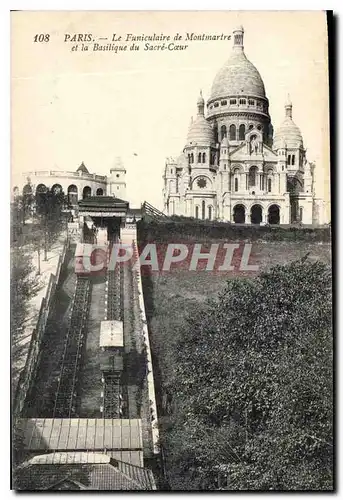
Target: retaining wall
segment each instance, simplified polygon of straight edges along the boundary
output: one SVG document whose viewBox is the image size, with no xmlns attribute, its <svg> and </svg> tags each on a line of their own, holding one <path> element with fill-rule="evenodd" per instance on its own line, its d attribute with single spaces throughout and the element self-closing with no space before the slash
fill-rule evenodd
<svg viewBox="0 0 343 500">
<path fill-rule="evenodd" d="M 38 315 L 37 322 L 32 334 L 25 365 L 20 374 L 14 399 L 13 412 L 15 416 L 20 416 L 24 406 L 25 400 L 35 378 L 39 357 L 41 344 L 45 331 L 47 322 L 52 306 L 56 288 L 59 281 L 61 272 L 69 245 L 69 241 L 67 240 L 64 245 L 60 256 L 58 262 L 55 275 L 51 273 L 45 296 L 42 300 L 40 310 Z"/>
</svg>

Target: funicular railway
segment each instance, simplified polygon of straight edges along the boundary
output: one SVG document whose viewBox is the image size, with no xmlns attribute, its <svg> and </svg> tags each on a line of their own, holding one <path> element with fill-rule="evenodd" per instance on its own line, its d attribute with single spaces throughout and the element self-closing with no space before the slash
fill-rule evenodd
<svg viewBox="0 0 343 500">
<path fill-rule="evenodd" d="M 59 355 L 59 361 L 50 376 L 55 381 L 49 392 L 54 396 L 47 407 L 42 392 L 39 413 L 30 412 L 29 417 L 38 420 L 45 417 L 44 426 L 50 425 L 50 421 L 62 424 L 57 439 L 67 443 L 73 426 L 77 424 L 83 434 L 83 426 L 87 425 L 87 445 L 73 445 L 74 449 L 89 452 L 95 449 L 102 450 L 102 443 L 95 445 L 89 435 L 91 421 L 97 421 L 95 432 L 102 432 L 98 425 L 104 426 L 103 452 L 115 458 L 126 456 L 140 467 L 144 467 L 144 459 L 152 457 L 156 450 L 157 437 L 152 444 L 152 431 L 146 432 L 147 428 L 152 425 L 151 414 L 151 393 L 147 393 L 144 380 L 151 371 L 148 367 L 143 334 L 143 325 L 141 317 L 142 307 L 138 303 L 139 292 L 137 282 L 137 270 L 131 265 L 117 265 L 112 269 L 108 267 L 109 257 L 114 244 L 123 242 L 132 245 L 135 254 L 137 250 L 134 234 L 127 230 L 127 220 L 121 218 L 121 225 L 116 222 L 112 224 L 92 216 L 93 223 L 84 224 L 79 240 L 74 245 L 75 266 L 73 271 L 76 276 L 75 290 Z M 84 255 L 91 257 L 91 249 L 94 244 L 105 246 L 105 265 L 102 272 L 94 275 L 87 270 L 79 258 Z M 140 436 L 139 447 L 135 446 L 133 437 L 129 438 L 119 456 L 118 445 L 115 436 L 123 436 L 123 432 L 114 434 L 115 427 L 121 429 L 128 425 L 134 430 L 135 422 L 139 422 Z M 51 444 L 52 433 L 47 441 L 48 450 L 69 449 L 70 444 Z M 113 431 L 112 443 L 104 444 Z M 98 293 L 93 293 L 97 286 Z"/>
<path fill-rule="evenodd" d="M 121 418 L 127 415 L 127 400 L 123 394 L 122 375 L 124 366 L 122 353 L 117 349 L 115 353 L 105 352 L 103 354 L 101 366 L 103 385 L 103 414 L 104 418 Z M 108 268 L 107 275 L 107 310 L 105 320 L 112 323 L 115 322 L 120 325 L 123 320 L 121 293 L 121 272 L 119 266 L 115 266 L 114 269 Z M 113 244 L 116 244 L 120 241 L 117 235 L 109 234 L 109 242 L 110 254 L 113 248 Z"/>
</svg>

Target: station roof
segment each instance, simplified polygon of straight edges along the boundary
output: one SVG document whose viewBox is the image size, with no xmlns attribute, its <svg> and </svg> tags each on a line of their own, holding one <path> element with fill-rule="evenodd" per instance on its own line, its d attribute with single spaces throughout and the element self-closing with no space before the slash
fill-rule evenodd
<svg viewBox="0 0 343 500">
<path fill-rule="evenodd" d="M 142 432 L 141 419 L 105 419 L 101 418 L 97 419 L 77 418 L 31 418 L 31 419 L 19 419 L 19 428 L 23 434 L 24 438 L 24 448 L 33 452 L 35 451 L 46 452 L 49 450 L 58 451 L 103 451 L 103 449 L 121 451 L 138 451 L 143 449 Z"/>
<path fill-rule="evenodd" d="M 79 213 L 92 216 L 104 216 L 125 215 L 129 207 L 129 202 L 112 196 L 90 196 L 78 202 L 79 209 Z"/>
<path fill-rule="evenodd" d="M 107 320 L 101 322 L 100 329 L 100 347 L 124 347 L 123 332 L 123 322 L 115 320 Z"/>
</svg>

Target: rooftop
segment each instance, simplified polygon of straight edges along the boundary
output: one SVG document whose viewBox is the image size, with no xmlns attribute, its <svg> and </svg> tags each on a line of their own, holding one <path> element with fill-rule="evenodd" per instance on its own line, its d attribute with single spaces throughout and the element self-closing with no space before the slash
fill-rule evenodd
<svg viewBox="0 0 343 500">
<path fill-rule="evenodd" d="M 156 485 L 151 470 L 124 462 L 116 460 L 105 454 L 98 454 L 88 453 L 78 454 L 62 453 L 35 456 L 20 467 L 14 481 L 15 489 L 22 490 L 137 490 L 156 490 Z"/>
</svg>

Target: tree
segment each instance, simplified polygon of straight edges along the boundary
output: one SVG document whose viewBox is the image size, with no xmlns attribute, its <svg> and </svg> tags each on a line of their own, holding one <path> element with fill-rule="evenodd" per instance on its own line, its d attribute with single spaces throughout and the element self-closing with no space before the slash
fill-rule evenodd
<svg viewBox="0 0 343 500">
<path fill-rule="evenodd" d="M 261 490 L 321 490 L 332 489 L 333 459 L 332 434 L 332 383 L 331 274 L 324 264 L 305 260 L 274 268 L 251 281 L 239 279 L 229 281 L 219 300 L 208 303 L 189 318 L 180 335 L 174 352 L 168 354 L 177 361 L 170 381 L 173 391 L 174 412 L 170 428 L 163 435 L 174 489 L 217 489 L 225 478 L 225 488 L 236 490 L 248 489 Z"/>
<path fill-rule="evenodd" d="M 29 301 L 37 294 L 40 285 L 35 275 L 31 257 L 21 248 L 13 248 L 11 252 L 11 280 L 10 284 L 11 292 L 10 310 L 11 324 L 12 368 L 12 376 L 15 372 L 16 362 L 21 354 L 21 346 L 20 342 L 22 339 L 26 320 L 28 315 Z"/>
<path fill-rule="evenodd" d="M 62 212 L 65 202 L 65 196 L 63 191 L 54 191 L 47 189 L 43 192 L 37 192 L 35 197 L 36 207 L 36 213 L 40 223 L 41 228 L 43 232 L 43 236 L 44 260 L 47 260 L 47 252 L 59 235 L 62 229 Z"/>
</svg>

